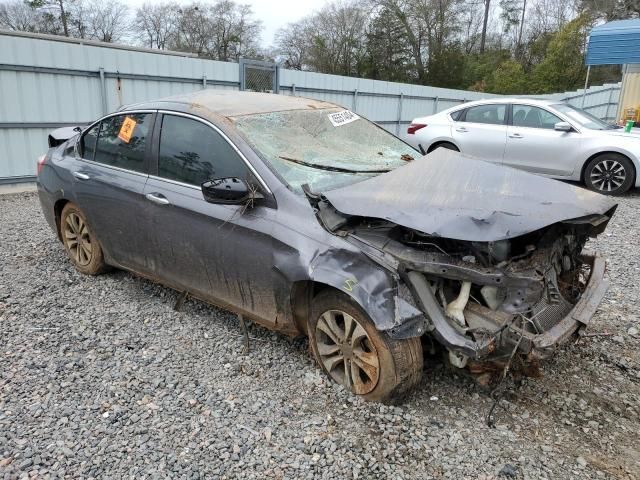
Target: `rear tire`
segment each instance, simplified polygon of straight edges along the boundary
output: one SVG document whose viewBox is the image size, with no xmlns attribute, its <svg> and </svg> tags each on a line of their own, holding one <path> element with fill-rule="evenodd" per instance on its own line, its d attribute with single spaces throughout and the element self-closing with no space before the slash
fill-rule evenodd
<svg viewBox="0 0 640 480">
<path fill-rule="evenodd" d="M 86 218 L 80 209 L 74 204 L 69 202 L 64 207 L 61 213 L 60 222 L 60 232 L 63 243 L 69 257 L 74 266 L 79 272 L 89 275 L 97 275 L 107 270 L 107 265 L 105 264 L 101 245 L 87 223 Z"/>
<path fill-rule="evenodd" d="M 427 153 L 431 153 L 431 152 L 440 148 L 442 148 L 450 150 L 459 152 L 459 150 L 454 144 L 447 142 L 440 142 L 442 143 L 437 143 L 431 146 L 429 149 Z"/>
<path fill-rule="evenodd" d="M 585 168 L 584 175 L 584 183 L 589 189 L 605 195 L 617 195 L 622 194 L 629 190 L 632 186 L 634 181 L 636 172 L 633 164 L 628 158 L 621 154 L 617 153 L 605 153 L 597 156 L 588 162 Z"/>
<path fill-rule="evenodd" d="M 423 366 L 423 355 L 420 337 L 396 341 L 383 332 L 378 331 L 368 316 L 351 298 L 340 292 L 333 290 L 324 290 L 314 299 L 308 327 L 311 351 L 322 370 L 334 381 L 341 384 L 347 389 L 367 400 L 388 403 L 395 403 L 399 401 L 420 382 Z"/>
</svg>

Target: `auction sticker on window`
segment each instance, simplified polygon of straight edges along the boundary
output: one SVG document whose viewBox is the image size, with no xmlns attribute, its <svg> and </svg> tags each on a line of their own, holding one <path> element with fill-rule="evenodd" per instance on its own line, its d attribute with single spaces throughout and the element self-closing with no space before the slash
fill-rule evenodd
<svg viewBox="0 0 640 480">
<path fill-rule="evenodd" d="M 334 127 L 341 126 L 352 122 L 360 118 L 358 115 L 348 110 L 344 110 L 337 112 L 328 114 L 329 119 Z"/>
<path fill-rule="evenodd" d="M 124 142 L 129 143 L 133 134 L 133 132 L 137 123 L 134 119 L 130 117 L 126 117 L 122 124 L 122 125 L 118 134 L 118 138 Z"/>
</svg>

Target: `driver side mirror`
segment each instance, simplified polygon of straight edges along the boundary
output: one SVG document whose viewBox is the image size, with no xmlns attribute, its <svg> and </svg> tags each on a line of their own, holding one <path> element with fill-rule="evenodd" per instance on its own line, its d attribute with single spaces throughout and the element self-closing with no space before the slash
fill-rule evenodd
<svg viewBox="0 0 640 480">
<path fill-rule="evenodd" d="M 235 177 L 229 177 L 225 178 L 219 178 L 206 181 L 201 186 L 202 191 L 205 201 L 210 203 L 227 204 L 240 204 L 250 200 L 254 200 L 264 198 L 260 193 L 246 183 L 243 179 Z"/>
<path fill-rule="evenodd" d="M 557 122 L 554 126 L 554 130 L 564 132 L 569 132 L 573 131 L 573 127 L 567 122 Z"/>
</svg>

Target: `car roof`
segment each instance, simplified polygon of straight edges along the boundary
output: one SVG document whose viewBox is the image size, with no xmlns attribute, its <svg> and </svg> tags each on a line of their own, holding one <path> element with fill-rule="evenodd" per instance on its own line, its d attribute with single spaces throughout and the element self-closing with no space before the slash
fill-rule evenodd
<svg viewBox="0 0 640 480">
<path fill-rule="evenodd" d="M 209 89 L 198 91 L 125 106 L 122 110 L 145 109 L 156 109 L 169 108 L 202 115 L 206 117 L 216 116 L 229 118 L 243 115 L 258 114 L 292 110 L 311 110 L 333 108 L 342 108 L 335 104 L 318 100 L 295 96 L 265 93 Z"/>
<path fill-rule="evenodd" d="M 498 97 L 468 102 L 452 108 L 446 111 L 451 111 L 460 108 L 467 108 L 471 106 L 477 105 L 492 104 L 523 103 L 531 105 L 546 106 L 561 103 L 563 102 L 561 100 L 539 99 L 520 97 Z"/>
</svg>

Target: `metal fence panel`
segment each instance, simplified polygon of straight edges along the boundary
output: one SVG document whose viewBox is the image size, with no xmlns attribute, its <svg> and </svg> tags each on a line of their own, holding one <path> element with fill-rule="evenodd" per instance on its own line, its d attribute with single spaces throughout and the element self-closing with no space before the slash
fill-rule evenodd
<svg viewBox="0 0 640 480">
<path fill-rule="evenodd" d="M 0 31 L 0 184 L 34 178 L 36 158 L 47 149 L 46 140 L 48 132 L 58 126 L 87 123 L 126 104 L 190 92 L 204 88 L 239 89 L 241 85 L 241 65 L 197 58 L 190 54 L 156 51 L 43 35 Z M 375 121 L 392 132 L 404 137 L 407 125 L 415 118 L 429 115 L 471 100 L 493 97 L 491 94 L 280 69 L 262 62 L 246 61 L 270 69 L 275 80 L 272 90 L 287 95 L 297 95 L 334 102 Z M 600 118 L 614 120 L 621 84 L 590 88 L 584 96 L 586 109 Z M 583 95 L 581 90 L 544 97 L 565 100 L 581 107 Z M 264 85 L 257 85 L 248 88 L 265 90 Z"/>
</svg>

